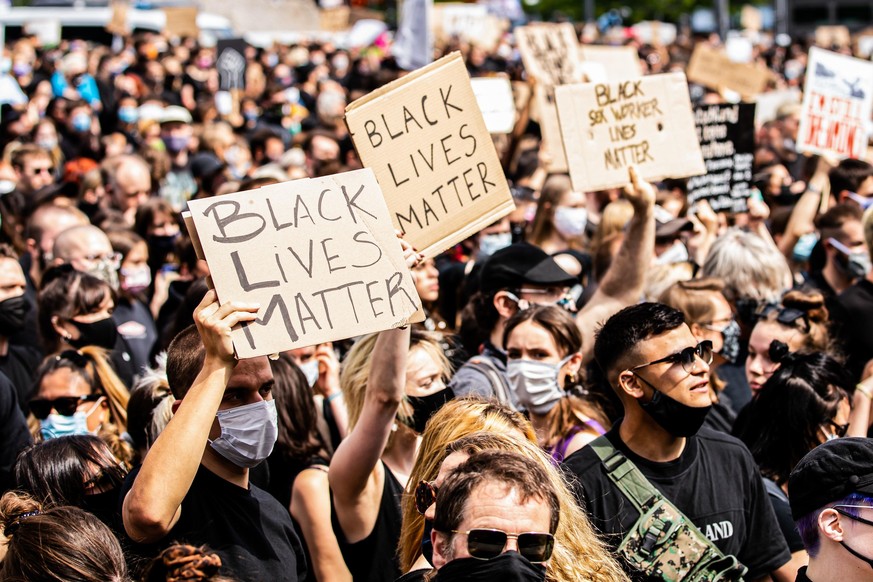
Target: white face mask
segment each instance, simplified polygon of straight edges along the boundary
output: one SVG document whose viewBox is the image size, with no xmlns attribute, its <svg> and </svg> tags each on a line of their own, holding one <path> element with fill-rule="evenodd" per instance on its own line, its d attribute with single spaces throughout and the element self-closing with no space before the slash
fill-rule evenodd
<svg viewBox="0 0 873 582">
<path fill-rule="evenodd" d="M 511 232 L 507 232 L 503 233 L 500 233 L 484 235 L 479 239 L 479 259 L 490 256 L 494 253 L 512 244 L 512 236 Z"/>
<path fill-rule="evenodd" d="M 235 465 L 244 468 L 251 468 L 259 464 L 269 456 L 276 442 L 278 434 L 275 401 L 268 400 L 217 412 L 221 433 L 218 438 L 210 442 L 210 446 L 220 455 Z"/>
<path fill-rule="evenodd" d="M 557 231 L 563 236 L 567 238 L 575 238 L 583 235 L 585 231 L 587 223 L 587 209 L 564 206 L 558 206 L 555 211 L 554 220 L 554 224 Z"/>
<path fill-rule="evenodd" d="M 509 360 L 507 367 L 507 377 L 518 403 L 533 414 L 546 415 L 563 396 L 565 391 L 557 384 L 561 368 L 572 358 L 572 354 L 556 364 L 523 359 Z"/>
<path fill-rule="evenodd" d="M 655 262 L 662 265 L 686 262 L 689 260 L 689 256 L 687 248 L 682 242 L 677 240 L 672 246 L 656 258 Z"/>
<path fill-rule="evenodd" d="M 305 375 L 310 387 L 314 386 L 319 377 L 319 363 L 316 358 L 312 358 L 307 362 L 299 365 L 298 367 Z"/>
</svg>

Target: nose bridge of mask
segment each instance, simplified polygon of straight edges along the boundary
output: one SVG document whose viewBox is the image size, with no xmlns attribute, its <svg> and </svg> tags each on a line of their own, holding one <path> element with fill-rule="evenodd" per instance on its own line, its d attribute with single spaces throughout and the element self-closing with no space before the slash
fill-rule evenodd
<svg viewBox="0 0 873 582">
<path fill-rule="evenodd" d="M 216 414 L 223 437 L 233 431 L 232 438 L 243 436 L 260 434 L 263 430 L 262 423 L 253 423 L 249 422 L 255 415 L 266 414 L 267 419 L 274 423 L 278 420 L 274 401 L 261 400 L 256 402 L 229 409 L 218 411 Z M 272 408 L 269 403 L 273 403 Z"/>
</svg>

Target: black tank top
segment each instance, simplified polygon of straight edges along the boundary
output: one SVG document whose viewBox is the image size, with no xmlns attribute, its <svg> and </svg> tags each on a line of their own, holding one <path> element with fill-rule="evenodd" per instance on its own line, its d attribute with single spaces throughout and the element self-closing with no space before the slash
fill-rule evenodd
<svg viewBox="0 0 873 582">
<path fill-rule="evenodd" d="M 356 543 L 347 543 L 334 513 L 333 524 L 344 560 L 352 575 L 355 582 L 392 582 L 401 576 L 397 551 L 401 529 L 401 497 L 403 493 L 403 488 L 386 464 L 382 462 L 385 475 L 382 495 L 375 525 L 369 536 Z"/>
</svg>

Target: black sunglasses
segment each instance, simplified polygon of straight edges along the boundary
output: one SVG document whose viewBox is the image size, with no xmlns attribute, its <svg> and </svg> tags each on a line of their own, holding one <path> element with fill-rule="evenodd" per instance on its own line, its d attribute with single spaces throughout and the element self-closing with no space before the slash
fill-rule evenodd
<svg viewBox="0 0 873 582">
<path fill-rule="evenodd" d="M 777 313 L 776 320 L 779 323 L 788 327 L 797 327 L 798 320 L 802 320 L 804 325 L 803 331 L 807 334 L 810 330 L 810 323 L 806 312 L 795 308 L 787 308 L 774 304 L 768 303 L 763 305 L 757 310 L 756 315 L 759 320 L 764 318 L 775 312 Z"/>
<path fill-rule="evenodd" d="M 834 433 L 837 437 L 842 438 L 846 435 L 849 428 L 849 423 L 839 424 L 832 420 L 828 420 L 827 423 L 829 425 L 834 429 Z"/>
<path fill-rule="evenodd" d="M 419 514 L 424 515 L 426 511 L 431 505 L 435 503 L 438 491 L 438 487 L 434 484 L 430 482 L 422 480 L 417 486 L 414 493 L 415 497 L 415 505 Z"/>
<path fill-rule="evenodd" d="M 47 418 L 53 409 L 62 416 L 73 416 L 82 402 L 93 402 L 98 400 L 102 396 L 98 394 L 89 394 L 91 395 L 61 397 L 53 399 L 47 399 L 35 398 L 29 401 L 29 407 L 34 416 L 39 420 L 43 420 Z"/>
<path fill-rule="evenodd" d="M 661 363 L 681 364 L 682 368 L 688 373 L 693 373 L 695 363 L 698 356 L 705 364 L 710 364 L 713 359 L 713 350 L 712 341 L 705 340 L 692 347 L 688 347 L 678 352 L 657 360 L 631 368 L 631 372 L 645 367 Z"/>
<path fill-rule="evenodd" d="M 547 561 L 551 556 L 554 545 L 554 536 L 549 533 L 532 532 L 517 534 L 509 534 L 501 530 L 478 528 L 467 531 L 461 531 L 453 530 L 452 533 L 459 534 L 467 536 L 467 549 L 470 556 L 477 559 L 486 560 L 495 558 L 502 554 L 509 538 L 517 540 L 519 554 L 532 563 L 541 563 Z"/>
</svg>

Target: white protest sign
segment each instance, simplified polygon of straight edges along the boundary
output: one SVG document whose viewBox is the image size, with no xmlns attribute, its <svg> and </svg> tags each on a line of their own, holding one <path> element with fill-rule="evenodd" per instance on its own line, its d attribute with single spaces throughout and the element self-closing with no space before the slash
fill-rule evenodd
<svg viewBox="0 0 873 582">
<path fill-rule="evenodd" d="M 705 167 L 697 137 L 685 76 L 681 73 L 648 76 L 633 80 L 560 86 L 556 90 L 559 117 L 574 190 L 592 191 L 621 186 L 628 182 L 628 166 L 635 165 L 641 177 L 648 180 L 686 177 L 705 173 Z"/>
<path fill-rule="evenodd" d="M 373 169 L 379 181 L 395 226 L 420 253 L 432 257 L 494 222 L 515 208 L 499 159 L 477 103 L 463 59 L 459 53 L 453 53 L 353 102 L 347 107 L 345 120 L 359 156 L 364 165 Z"/>
<path fill-rule="evenodd" d="M 236 327 L 231 334 L 237 356 L 244 359 L 379 331 L 408 324 L 421 305 L 373 172 L 366 169 L 321 178 L 291 181 L 263 188 L 188 202 L 190 214 L 185 223 L 196 225 L 191 239 L 199 239 L 220 302 L 237 301 L 260 304 L 257 321 Z"/>
<path fill-rule="evenodd" d="M 527 73 L 536 79 L 534 95 L 538 117 L 543 136 L 543 145 L 550 159 L 548 170 L 552 172 L 567 172 L 566 156 L 561 143 L 560 129 L 555 108 L 554 88 L 559 85 L 582 82 L 585 77 L 580 67 L 578 44 L 572 24 L 538 24 L 515 28 L 515 34 L 522 59 Z"/>
<path fill-rule="evenodd" d="M 642 77 L 642 70 L 637 50 L 631 46 L 580 45 L 579 52 L 583 67 L 594 65 L 600 65 L 606 76 L 606 80 L 621 80 Z M 591 82 L 600 82 L 589 71 L 585 70 L 586 75 Z"/>
<path fill-rule="evenodd" d="M 793 88 L 763 93 L 756 96 L 756 105 L 755 122 L 756 126 L 760 126 L 769 121 L 776 120 L 779 109 L 782 105 L 800 104 L 802 100 L 802 93 L 799 88 Z"/>
<path fill-rule="evenodd" d="M 841 158 L 850 158 L 862 159 L 866 153 L 868 140 L 866 126 L 870 119 L 873 106 L 873 62 L 860 60 L 814 47 L 810 49 L 797 144 L 798 152 L 831 153 Z"/>
<path fill-rule="evenodd" d="M 471 79 L 472 88 L 481 111 L 487 128 L 490 133 L 511 133 L 516 120 L 516 113 L 515 100 L 509 78 L 505 76 L 497 77 L 483 77 Z"/>
</svg>

